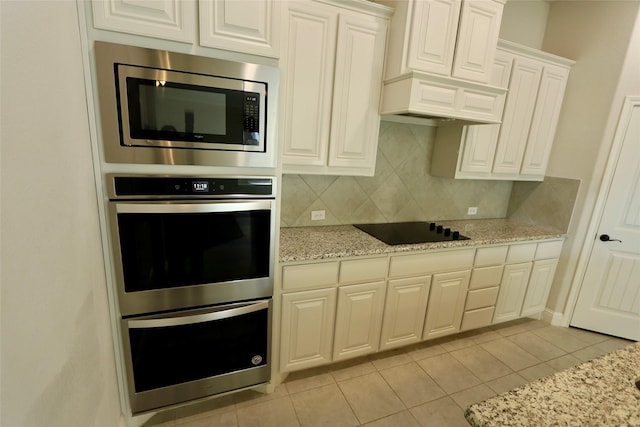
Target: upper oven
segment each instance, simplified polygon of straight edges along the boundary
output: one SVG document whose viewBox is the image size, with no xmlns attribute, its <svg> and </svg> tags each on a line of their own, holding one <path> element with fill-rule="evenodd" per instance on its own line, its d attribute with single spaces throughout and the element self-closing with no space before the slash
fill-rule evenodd
<svg viewBox="0 0 640 427">
<path fill-rule="evenodd" d="M 277 97 L 279 73 L 275 67 L 216 59 L 103 42 L 97 41 L 95 45 L 95 59 L 103 153 L 107 163 L 141 163 L 202 165 L 239 167 L 275 167 Z"/>
<path fill-rule="evenodd" d="M 109 217 L 115 278 L 120 314 L 125 316 L 271 297 L 273 288 L 275 220 L 275 179 L 271 177 L 161 177 L 108 175 Z"/>
</svg>

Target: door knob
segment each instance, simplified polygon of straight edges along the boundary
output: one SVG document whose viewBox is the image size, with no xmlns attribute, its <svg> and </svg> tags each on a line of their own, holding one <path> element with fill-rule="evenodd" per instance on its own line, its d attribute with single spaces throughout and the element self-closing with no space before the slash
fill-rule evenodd
<svg viewBox="0 0 640 427">
<path fill-rule="evenodd" d="M 622 241 L 618 239 L 611 239 L 609 235 L 607 234 L 603 234 L 599 236 L 599 239 L 604 242 L 615 241 L 623 243 L 622 242 Z"/>
</svg>

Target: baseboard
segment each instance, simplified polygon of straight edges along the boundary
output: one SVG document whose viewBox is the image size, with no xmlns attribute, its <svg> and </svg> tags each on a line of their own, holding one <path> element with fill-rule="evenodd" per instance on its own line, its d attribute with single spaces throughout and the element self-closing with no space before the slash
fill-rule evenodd
<svg viewBox="0 0 640 427">
<path fill-rule="evenodd" d="M 559 312 L 555 312 L 547 308 L 542 313 L 541 319 L 555 326 L 566 326 L 564 321 L 564 317 L 563 313 Z"/>
</svg>

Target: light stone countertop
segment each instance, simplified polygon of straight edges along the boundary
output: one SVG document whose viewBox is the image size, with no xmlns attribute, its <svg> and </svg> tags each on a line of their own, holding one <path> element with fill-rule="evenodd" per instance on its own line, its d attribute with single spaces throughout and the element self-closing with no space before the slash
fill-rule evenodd
<svg viewBox="0 0 640 427">
<path fill-rule="evenodd" d="M 474 427 L 534 427 L 569 426 L 590 427 L 613 426 L 640 426 L 640 392 L 634 383 L 640 378 L 640 343 L 636 343 L 612 353 L 576 366 L 470 406 L 465 413 L 466 420 Z"/>
<path fill-rule="evenodd" d="M 280 245 L 279 262 L 287 262 L 329 259 L 342 257 L 370 255 L 435 249 L 477 246 L 524 241 L 567 237 L 563 232 L 551 228 L 531 225 L 506 219 L 481 219 L 473 220 L 437 221 L 437 223 L 458 231 L 471 240 L 462 240 L 419 244 L 397 245 L 388 245 L 378 240 L 366 233 L 350 225 L 280 228 Z"/>
</svg>

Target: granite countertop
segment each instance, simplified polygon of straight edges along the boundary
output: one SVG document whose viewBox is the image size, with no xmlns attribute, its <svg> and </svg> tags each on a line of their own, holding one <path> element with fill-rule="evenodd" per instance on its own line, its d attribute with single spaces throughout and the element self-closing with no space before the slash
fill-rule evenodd
<svg viewBox="0 0 640 427">
<path fill-rule="evenodd" d="M 354 256 L 370 255 L 435 249 L 476 246 L 522 241 L 566 237 L 564 233 L 556 229 L 526 224 L 506 219 L 482 219 L 472 220 L 438 221 L 438 223 L 455 230 L 471 239 L 463 240 L 419 244 L 397 245 L 388 245 L 374 238 L 368 234 L 350 225 L 282 228 L 280 232 L 280 251 L 279 258 L 280 262 L 285 262 L 327 259 Z"/>
<path fill-rule="evenodd" d="M 582 427 L 611 426 L 640 426 L 640 392 L 634 383 L 640 378 L 640 343 L 636 343 L 612 353 L 547 377 L 470 406 L 465 413 L 466 420 L 474 427 L 578 426 Z"/>
</svg>

